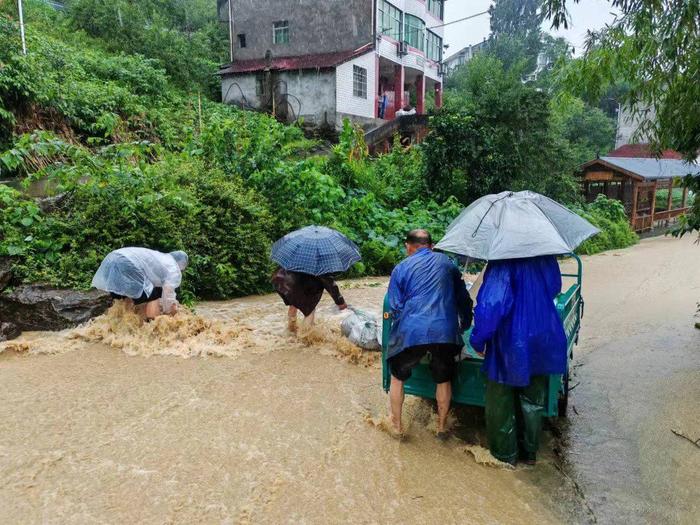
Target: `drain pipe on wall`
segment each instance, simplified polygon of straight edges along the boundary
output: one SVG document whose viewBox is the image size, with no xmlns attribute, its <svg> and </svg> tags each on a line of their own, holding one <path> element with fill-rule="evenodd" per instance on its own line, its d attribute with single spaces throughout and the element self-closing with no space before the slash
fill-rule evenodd
<svg viewBox="0 0 700 525">
<path fill-rule="evenodd" d="M 230 60 L 232 64 L 234 60 L 234 25 L 232 0 L 228 0 L 228 13 L 229 27 L 230 49 Z"/>
</svg>

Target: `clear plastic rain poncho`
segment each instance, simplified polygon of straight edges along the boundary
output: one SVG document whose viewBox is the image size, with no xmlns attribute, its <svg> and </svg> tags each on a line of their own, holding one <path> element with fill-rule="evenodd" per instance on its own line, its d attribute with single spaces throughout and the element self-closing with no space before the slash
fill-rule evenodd
<svg viewBox="0 0 700 525">
<path fill-rule="evenodd" d="M 133 247 L 128 247 L 113 251 L 104 258 L 92 281 L 92 286 L 101 290 L 135 299 L 139 298 L 144 294 L 150 297 L 155 287 L 161 287 L 163 291 L 161 299 L 161 303 L 164 311 L 168 311 L 176 301 L 175 289 L 180 286 L 182 278 L 182 270 L 187 266 L 188 260 L 186 252 L 178 251 L 167 254 L 145 248 Z"/>
</svg>

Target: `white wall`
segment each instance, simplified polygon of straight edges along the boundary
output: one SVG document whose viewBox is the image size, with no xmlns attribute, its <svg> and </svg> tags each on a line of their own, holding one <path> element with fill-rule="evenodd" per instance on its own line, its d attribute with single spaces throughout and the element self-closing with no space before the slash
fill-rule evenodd
<svg viewBox="0 0 700 525">
<path fill-rule="evenodd" d="M 374 118 L 375 114 L 377 73 L 376 69 L 377 65 L 377 58 L 375 52 L 371 52 L 339 65 L 336 69 L 336 110 L 340 113 L 368 118 Z M 367 71 L 367 99 L 353 96 L 353 66 L 364 67 Z"/>
<path fill-rule="evenodd" d="M 256 73 L 251 73 L 232 76 L 227 76 L 222 79 L 222 100 L 227 103 L 232 103 L 244 106 L 251 106 L 255 108 L 259 106 L 261 101 L 256 93 Z M 246 100 L 248 104 L 245 104 Z"/>
<path fill-rule="evenodd" d="M 299 111 L 299 102 L 301 106 L 301 113 L 296 117 L 302 117 L 307 122 L 318 125 L 326 123 L 333 125 L 336 119 L 336 109 L 335 105 L 336 97 L 336 73 L 332 70 L 302 70 L 279 73 L 279 79 L 287 82 L 288 100 L 295 114 Z"/>
</svg>

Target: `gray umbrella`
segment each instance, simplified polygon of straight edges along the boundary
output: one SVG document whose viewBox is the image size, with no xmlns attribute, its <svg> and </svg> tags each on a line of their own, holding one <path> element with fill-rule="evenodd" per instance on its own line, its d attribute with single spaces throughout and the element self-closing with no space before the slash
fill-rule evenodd
<svg viewBox="0 0 700 525">
<path fill-rule="evenodd" d="M 275 242 L 272 248 L 271 258 L 284 269 L 318 276 L 346 271 L 355 263 L 362 259 L 359 250 L 355 244 L 345 236 L 336 230 L 321 226 L 309 226 L 290 233 Z"/>
<path fill-rule="evenodd" d="M 460 214 L 450 225 L 445 235 L 436 246 L 437 249 L 478 259 L 489 260 L 498 260 L 570 253 L 585 240 L 597 234 L 599 230 L 577 214 L 549 198 L 531 191 L 505 192 L 485 196 L 475 201 Z"/>
</svg>

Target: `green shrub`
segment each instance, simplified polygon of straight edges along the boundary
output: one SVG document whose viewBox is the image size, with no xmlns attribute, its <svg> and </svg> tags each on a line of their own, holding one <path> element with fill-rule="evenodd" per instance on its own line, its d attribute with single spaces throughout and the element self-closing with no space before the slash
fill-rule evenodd
<svg viewBox="0 0 700 525">
<path fill-rule="evenodd" d="M 268 257 L 273 222 L 264 200 L 251 189 L 244 188 L 241 180 L 205 168 L 203 161 L 187 155 L 163 153 L 158 163 L 148 162 L 146 155 L 154 153 L 139 144 L 124 144 L 103 148 L 94 159 L 91 171 L 83 171 L 79 180 L 65 175 L 71 166 L 42 170 L 35 175 L 60 181 L 63 197 L 50 213 L 43 213 L 36 204 L 5 186 L 1 186 L 2 211 L 0 255 L 15 255 L 17 275 L 22 281 L 43 282 L 68 287 L 87 288 L 102 258 L 111 250 L 125 246 L 144 246 L 163 251 L 182 249 L 190 252 L 192 263 L 183 286 L 186 296 L 221 298 L 258 292 L 266 289 L 270 265 Z"/>
<path fill-rule="evenodd" d="M 622 203 L 613 199 L 609 199 L 603 195 L 599 195 L 594 202 L 583 207 L 574 210 L 602 231 L 598 234 L 584 243 L 578 248 L 577 253 L 584 254 L 592 254 L 608 250 L 628 247 L 638 242 L 638 237 L 631 228 L 629 221 Z"/>
</svg>

